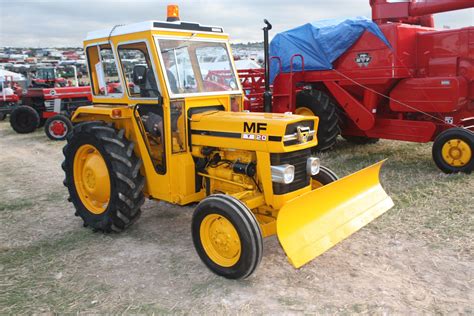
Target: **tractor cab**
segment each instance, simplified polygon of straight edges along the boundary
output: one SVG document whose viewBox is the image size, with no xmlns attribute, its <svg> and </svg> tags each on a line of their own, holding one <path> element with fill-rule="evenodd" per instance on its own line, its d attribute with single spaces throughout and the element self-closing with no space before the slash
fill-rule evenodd
<svg viewBox="0 0 474 316">
<path fill-rule="evenodd" d="M 36 74 L 32 80 L 31 87 L 36 88 L 47 88 L 64 87 L 74 85 L 78 86 L 78 82 L 77 71 L 76 67 L 71 65 L 72 66 L 48 67 L 42 67 L 37 69 Z"/>
<path fill-rule="evenodd" d="M 167 131 L 172 135 L 170 152 L 175 153 L 188 151 L 185 117 L 190 117 L 193 113 L 211 110 L 238 111 L 242 109 L 242 91 L 232 56 L 228 35 L 224 33 L 222 28 L 178 21 L 171 22 L 147 21 L 124 26 L 116 26 L 112 28 L 88 33 L 84 44 L 90 73 L 94 107 L 117 107 L 116 113 L 125 113 L 124 107 L 136 107 L 135 112 L 139 118 L 146 134 L 146 143 L 156 169 L 160 173 L 165 173 L 166 147 L 163 134 Z M 81 119 L 79 112 L 77 120 Z"/>
</svg>

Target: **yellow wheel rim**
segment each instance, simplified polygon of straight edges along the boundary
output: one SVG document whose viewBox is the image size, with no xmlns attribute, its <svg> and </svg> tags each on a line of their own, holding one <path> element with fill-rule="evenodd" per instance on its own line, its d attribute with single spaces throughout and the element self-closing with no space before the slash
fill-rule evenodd
<svg viewBox="0 0 474 316">
<path fill-rule="evenodd" d="M 223 267 L 231 267 L 237 263 L 241 254 L 241 245 L 240 238 L 233 224 L 229 220 L 222 216 L 217 214 L 209 214 L 202 220 L 200 227 L 200 239 L 207 256 L 215 263 Z"/>
<path fill-rule="evenodd" d="M 313 190 L 319 188 L 323 187 L 325 185 L 323 184 L 319 181 L 312 179 L 311 181 L 311 185 Z"/>
<path fill-rule="evenodd" d="M 456 167 L 461 167 L 467 164 L 471 160 L 472 156 L 472 151 L 469 145 L 464 141 L 460 139 L 451 139 L 444 144 L 442 148 L 442 156 L 446 163 L 447 163 L 451 166 Z"/>
<path fill-rule="evenodd" d="M 73 168 L 74 176 L 74 182 L 76 190 L 81 201 L 88 210 L 94 214 L 102 214 L 107 208 L 111 194 L 109 173 L 105 161 L 99 151 L 92 145 L 87 144 L 81 146 L 77 151 L 74 160 Z"/>
<path fill-rule="evenodd" d="M 299 115 L 308 116 L 315 116 L 315 115 L 309 108 L 305 107 L 299 107 L 295 109 L 295 114 Z"/>
</svg>

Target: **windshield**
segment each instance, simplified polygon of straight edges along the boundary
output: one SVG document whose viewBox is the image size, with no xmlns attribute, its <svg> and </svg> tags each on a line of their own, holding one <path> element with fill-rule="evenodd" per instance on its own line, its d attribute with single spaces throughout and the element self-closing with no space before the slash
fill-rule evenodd
<svg viewBox="0 0 474 316">
<path fill-rule="evenodd" d="M 53 68 L 39 68 L 37 72 L 37 77 L 38 79 L 49 80 L 54 80 L 55 78 L 55 72 Z"/>
<path fill-rule="evenodd" d="M 168 88 L 171 94 L 179 94 L 232 91 L 238 91 L 239 89 L 226 44 L 225 43 L 182 40 L 158 39 L 159 46 L 168 82 Z"/>
</svg>

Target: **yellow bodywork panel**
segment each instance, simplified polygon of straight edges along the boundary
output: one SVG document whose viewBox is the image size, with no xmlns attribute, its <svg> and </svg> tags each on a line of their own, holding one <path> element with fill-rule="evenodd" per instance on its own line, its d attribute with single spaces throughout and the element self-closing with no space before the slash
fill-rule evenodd
<svg viewBox="0 0 474 316">
<path fill-rule="evenodd" d="M 326 251 L 370 222 L 389 209 L 394 205 L 391 199 L 384 190 L 379 181 L 379 172 L 383 161 L 373 165 L 325 186 L 302 195 L 288 202 L 280 209 L 277 219 L 277 236 L 290 261 L 296 268 L 300 267 Z"/>
<path fill-rule="evenodd" d="M 317 145 L 316 136 L 306 142 L 290 146 L 285 146 L 283 136 L 286 136 L 286 129 L 288 125 L 304 121 L 314 121 L 314 130 L 316 130 L 318 125 L 318 118 L 289 114 L 267 113 L 234 112 L 218 111 L 209 111 L 202 113 L 193 115 L 191 119 L 191 131 L 193 145 L 211 146 L 247 150 L 270 153 L 277 153 L 300 150 L 313 147 Z"/>
</svg>

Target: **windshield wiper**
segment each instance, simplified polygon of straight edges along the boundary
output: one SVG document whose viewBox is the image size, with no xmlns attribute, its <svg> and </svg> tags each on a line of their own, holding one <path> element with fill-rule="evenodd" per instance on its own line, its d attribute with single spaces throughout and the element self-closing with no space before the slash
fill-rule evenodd
<svg viewBox="0 0 474 316">
<path fill-rule="evenodd" d="M 184 46 L 180 46 L 173 48 L 172 48 L 161 50 L 161 53 L 167 53 L 171 51 L 178 50 L 180 49 L 189 47 L 189 45 L 182 45 Z"/>
</svg>

